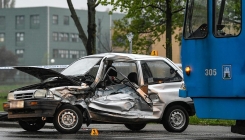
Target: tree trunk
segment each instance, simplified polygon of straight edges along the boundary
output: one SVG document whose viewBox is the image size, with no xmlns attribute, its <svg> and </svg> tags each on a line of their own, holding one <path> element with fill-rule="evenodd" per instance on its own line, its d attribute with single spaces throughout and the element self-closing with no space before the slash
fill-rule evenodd
<svg viewBox="0 0 245 140">
<path fill-rule="evenodd" d="M 172 59 L 172 13 L 171 4 L 171 0 L 166 0 L 166 57 L 170 59 L 171 61 Z"/>
<path fill-rule="evenodd" d="M 96 41 L 96 17 L 95 19 L 96 11 L 95 9 L 96 5 L 96 0 L 87 0 L 88 10 L 88 39 L 87 46 L 86 48 L 90 49 L 87 51 L 91 53 L 87 55 L 95 54 L 96 52 L 96 43 L 95 45 Z"/>
</svg>

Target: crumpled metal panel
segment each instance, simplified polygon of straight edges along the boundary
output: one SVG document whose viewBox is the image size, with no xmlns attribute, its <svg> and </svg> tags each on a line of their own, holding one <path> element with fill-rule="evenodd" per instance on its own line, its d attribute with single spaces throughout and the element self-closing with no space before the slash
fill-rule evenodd
<svg viewBox="0 0 245 140">
<path fill-rule="evenodd" d="M 83 96 L 79 96 L 77 95 L 82 95 L 86 92 L 83 91 L 89 87 L 85 85 L 82 86 L 74 86 L 60 87 L 51 89 L 53 93 L 57 96 L 61 98 L 62 102 L 69 103 L 73 105 Z"/>
<path fill-rule="evenodd" d="M 122 84 L 120 85 L 116 85 L 107 87 L 105 90 L 101 89 L 96 90 L 95 95 L 90 101 L 89 105 L 88 105 L 90 109 L 99 110 L 100 110 L 102 114 L 106 112 L 113 113 L 121 115 L 130 116 L 140 116 L 138 115 L 148 116 L 152 115 L 152 108 L 145 103 L 145 101 L 140 98 L 132 87 Z"/>
</svg>

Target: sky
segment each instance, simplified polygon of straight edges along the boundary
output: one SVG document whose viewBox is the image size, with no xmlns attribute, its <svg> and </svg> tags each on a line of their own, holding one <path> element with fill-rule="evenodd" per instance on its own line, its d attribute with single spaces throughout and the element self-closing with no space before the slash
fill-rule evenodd
<svg viewBox="0 0 245 140">
<path fill-rule="evenodd" d="M 68 8 L 67 1 L 68 0 L 16 0 L 15 6 L 16 8 L 21 7 L 31 7 L 48 6 L 55 7 Z M 87 9 L 87 0 L 72 0 L 73 5 L 75 9 Z M 106 10 L 112 7 L 107 6 L 103 6 L 99 5 L 96 9 L 98 11 L 108 11 Z"/>
</svg>

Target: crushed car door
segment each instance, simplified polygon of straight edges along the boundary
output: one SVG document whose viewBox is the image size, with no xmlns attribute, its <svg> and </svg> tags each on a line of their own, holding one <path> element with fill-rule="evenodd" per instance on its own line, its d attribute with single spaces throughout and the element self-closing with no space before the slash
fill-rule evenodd
<svg viewBox="0 0 245 140">
<path fill-rule="evenodd" d="M 120 84 L 109 86 L 105 89 L 100 88 L 96 90 L 95 95 L 89 104 L 89 108 L 93 110 L 97 110 L 97 113 L 108 113 L 108 115 L 113 114 L 117 114 L 117 116 L 120 122 L 120 118 L 148 118 L 152 116 L 153 112 L 152 107 L 147 104 L 129 84 L 130 83 L 125 83 L 127 84 Z"/>
</svg>

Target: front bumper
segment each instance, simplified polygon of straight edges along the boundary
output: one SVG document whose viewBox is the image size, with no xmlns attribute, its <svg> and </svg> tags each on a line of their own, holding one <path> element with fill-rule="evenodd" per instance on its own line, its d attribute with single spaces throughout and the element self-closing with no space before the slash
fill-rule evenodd
<svg viewBox="0 0 245 140">
<path fill-rule="evenodd" d="M 56 109 L 60 102 L 61 101 L 53 100 L 42 99 L 40 100 L 25 100 L 21 102 L 24 102 L 23 106 L 19 107 L 10 107 L 10 102 L 4 103 L 3 107 L 4 111 L 8 112 L 8 118 L 11 119 L 26 118 L 43 117 L 53 117 Z"/>
<path fill-rule="evenodd" d="M 187 103 L 189 106 L 188 112 L 189 116 L 194 116 L 196 113 L 195 109 L 194 102 L 189 102 Z"/>
</svg>

